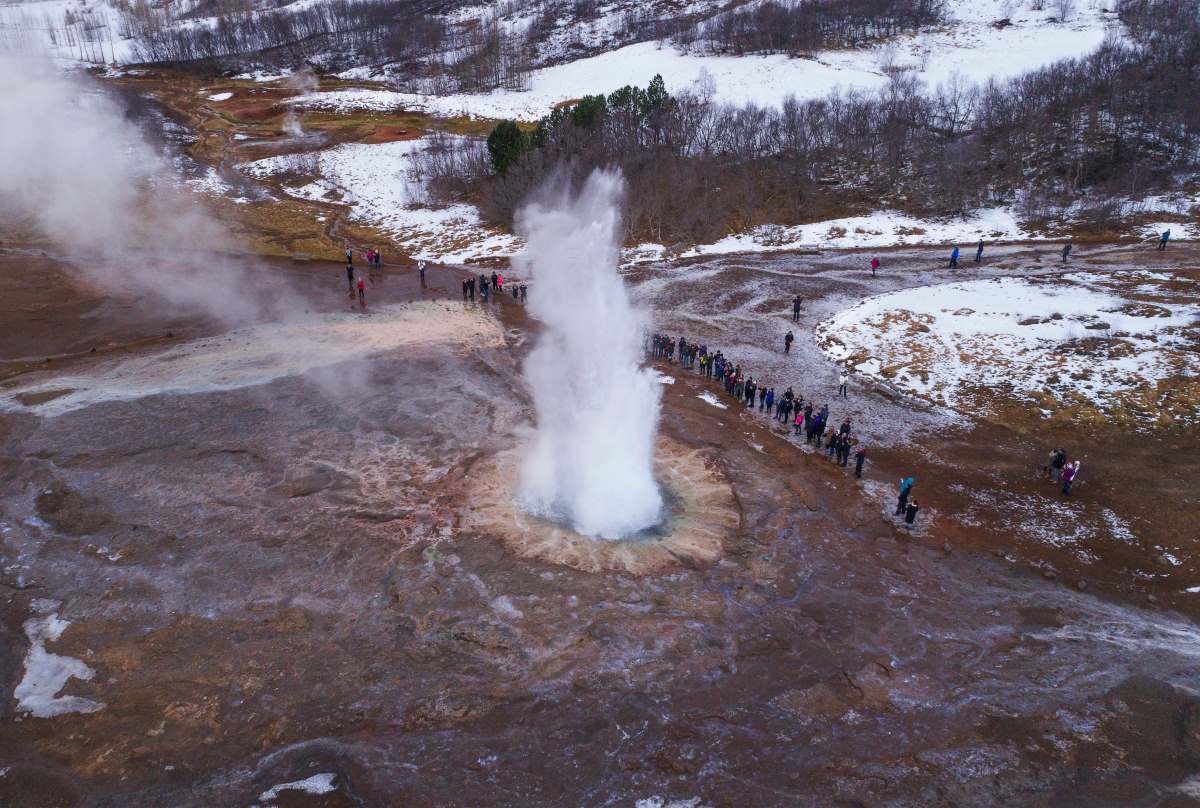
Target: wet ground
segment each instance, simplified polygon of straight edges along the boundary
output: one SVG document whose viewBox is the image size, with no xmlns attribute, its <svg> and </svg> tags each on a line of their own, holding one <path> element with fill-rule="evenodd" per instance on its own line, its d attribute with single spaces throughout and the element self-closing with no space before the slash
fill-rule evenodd
<svg viewBox="0 0 1200 808">
<path fill-rule="evenodd" d="M 507 297 L 491 307 L 501 345 L 463 327 L 461 338 L 365 349 L 346 362 L 278 376 L 288 350 L 266 356 L 258 384 L 249 372 L 215 388 L 96 399 L 71 410 L 34 400 L 0 411 L 0 675 L 0 805 L 236 805 L 1200 805 L 1200 637 L 1184 587 L 1194 567 L 1158 568 L 1142 544 L 1182 547 L 1194 472 L 1194 434 L 1140 439 L 1078 489 L 1080 507 L 1148 521 L 1135 547 L 1071 568 L 1072 553 L 1018 537 L 970 489 L 1041 495 L 1035 475 L 1043 436 L 952 416 L 856 387 L 845 406 L 876 451 L 862 487 L 833 465 L 782 440 L 768 420 L 698 398 L 710 387 L 668 365 L 662 428 L 669 440 L 717 459 L 742 517 L 715 563 L 685 563 L 647 576 L 585 572 L 512 554 L 498 537 L 466 527 L 463 515 L 492 491 L 472 475 L 480 461 L 518 445 L 531 413 L 518 368 L 530 335 L 520 306 Z M 874 282 L 853 257 L 726 258 L 687 268 L 640 268 L 629 280 L 671 330 L 697 336 L 817 397 L 832 398 L 835 375 L 810 339 L 813 325 L 866 293 L 939 279 L 919 253 L 902 253 L 885 262 L 895 273 Z M 155 355 L 196 356 L 229 327 L 188 317 L 159 318 L 148 301 L 77 288 L 72 268 L 12 254 L 0 258 L 0 298 L 15 317 L 0 327 L 5 397 L 60 376 L 124 380 L 114 369 Z M 423 292 L 411 272 L 383 275 L 371 289 L 369 319 L 410 299 L 439 300 L 447 322 L 477 322 L 458 302 L 457 276 L 438 267 Z M 328 325 L 351 312 L 340 267 L 273 264 L 262 276 L 286 280 Z M 895 475 L 915 468 L 927 518 L 912 536 L 885 519 Z M 796 287 L 810 298 L 791 358 L 777 352 Z M 1155 480 L 1142 464 L 1159 445 L 1180 453 L 1179 466 Z M 57 280 L 51 301 L 23 270 L 33 262 Z M 43 709 L 102 706 L 40 718 L 12 696 L 18 690 Z M 271 323 L 248 323 L 251 341 L 280 335 Z M 1122 441 L 1081 434 L 1097 454 Z M 29 662 L 48 676 L 30 699 Z M 1175 484 L 1186 502 L 1165 510 Z M 1163 578 L 1137 578 L 1144 565 Z"/>
</svg>

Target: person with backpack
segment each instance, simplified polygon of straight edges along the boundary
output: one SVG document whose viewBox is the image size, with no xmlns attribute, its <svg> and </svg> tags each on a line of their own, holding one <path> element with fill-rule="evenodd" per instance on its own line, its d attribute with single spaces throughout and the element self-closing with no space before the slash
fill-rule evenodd
<svg viewBox="0 0 1200 808">
<path fill-rule="evenodd" d="M 878 257 L 873 257 L 870 263 L 870 267 L 872 272 L 872 277 L 877 277 L 877 271 L 880 265 L 880 261 Z"/>
<path fill-rule="evenodd" d="M 911 530 L 920 507 L 917 501 L 914 499 L 906 505 L 904 511 L 904 520 L 907 528 Z"/>
<path fill-rule="evenodd" d="M 1168 229 L 1162 233 L 1157 249 L 1159 251 L 1164 251 L 1168 244 L 1172 232 Z"/>
<path fill-rule="evenodd" d="M 956 245 L 953 249 L 950 257 L 949 268 L 954 269 L 958 268 L 958 261 L 960 253 L 959 247 Z"/>
<path fill-rule="evenodd" d="M 785 354 L 789 354 L 792 344 L 794 340 L 794 335 L 792 331 L 788 331 L 784 338 L 785 346 Z"/>
<path fill-rule="evenodd" d="M 1051 456 L 1049 466 L 1049 471 L 1051 479 L 1056 482 L 1060 482 L 1067 456 L 1064 450 L 1060 448 L 1054 450 Z"/>
</svg>

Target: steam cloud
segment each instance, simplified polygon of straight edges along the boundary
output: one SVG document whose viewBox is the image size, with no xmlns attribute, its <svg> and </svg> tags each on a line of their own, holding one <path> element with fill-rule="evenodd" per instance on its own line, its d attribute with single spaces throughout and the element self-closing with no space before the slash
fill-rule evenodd
<svg viewBox="0 0 1200 808">
<path fill-rule="evenodd" d="M 525 510 L 570 524 L 578 533 L 608 539 L 620 539 L 659 522 L 664 504 L 653 474 L 653 449 L 660 408 L 661 387 L 640 362 L 644 318 L 632 306 L 617 271 L 620 239 L 619 201 L 625 186 L 619 173 L 595 171 L 576 196 L 565 183 L 555 183 L 517 215 L 517 229 L 528 245 L 515 261 L 537 281 L 530 289 L 529 308 L 545 328 L 523 367 L 537 413 L 537 429 L 522 469 L 518 498 Z"/>
<path fill-rule="evenodd" d="M 249 293 L 242 269 L 214 253 L 231 245 L 226 233 L 177 182 L 172 168 L 114 103 L 80 77 L 68 76 L 43 59 L 30 56 L 0 56 L 0 214 L 27 218 L 73 257 L 91 280 L 114 292 L 150 293 L 167 306 L 184 311 L 201 311 L 232 323 L 295 308 L 290 295 L 278 289 Z"/>
</svg>

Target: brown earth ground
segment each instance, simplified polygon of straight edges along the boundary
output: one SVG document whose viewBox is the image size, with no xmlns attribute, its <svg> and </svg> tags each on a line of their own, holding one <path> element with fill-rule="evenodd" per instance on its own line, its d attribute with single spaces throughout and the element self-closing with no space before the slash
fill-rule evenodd
<svg viewBox="0 0 1200 808">
<path fill-rule="evenodd" d="M 708 805 L 1196 805 L 1200 761 L 1200 700 L 1194 690 L 1200 631 L 1169 608 L 1195 613 L 1178 589 L 1196 582 L 1194 566 L 1162 571 L 1136 551 L 1105 552 L 1085 570 L 1092 589 L 1080 594 L 1069 557 L 954 518 L 970 504 L 947 484 L 1040 494 L 1033 470 L 1047 443 L 1078 439 L 1097 470 L 1077 496 L 1138 517 L 1140 537 L 1191 553 L 1187 480 L 1196 480 L 1194 434 L 1109 437 L 1004 422 L 953 428 L 917 408 L 859 389 L 845 406 L 866 433 L 891 429 L 896 445 L 874 451 L 868 477 L 882 489 L 861 488 L 841 469 L 780 439 L 770 421 L 696 397 L 707 385 L 670 365 L 662 429 L 671 440 L 719 458 L 742 515 L 719 560 L 643 576 L 585 572 L 508 554 L 500 538 L 463 528 L 461 515 L 479 494 L 470 473 L 477 459 L 513 449 L 531 416 L 518 365 L 533 333 L 522 308 L 506 296 L 490 305 L 508 334 L 504 348 L 381 355 L 347 362 L 357 373 L 287 377 L 252 387 L 102 403 L 47 419 L 22 411 L 0 411 L 0 683 L 12 694 L 28 644 L 21 624 L 48 598 L 70 626 L 50 651 L 86 661 L 96 677 L 70 680 L 62 691 L 104 703 L 99 712 L 34 719 L 7 698 L 0 710 L 0 805 L 256 805 L 270 786 L 332 772 L 335 789 L 324 795 L 285 790 L 273 805 L 628 805 L 677 799 Z M 868 287 L 855 255 L 728 259 L 695 266 L 637 270 L 629 280 L 671 325 L 832 399 L 815 345 L 773 361 L 796 287 L 813 289 L 801 333 Z M 86 287 L 73 267 L 50 256 L 7 252 L 0 261 L 0 358 L 7 361 L 2 393 L 44 376 L 83 374 L 108 362 L 221 333 L 225 327 L 195 316 L 158 317 L 153 301 Z M 339 265 L 278 261 L 251 277 L 296 288 L 319 312 L 349 309 Z M 457 270 L 433 267 L 425 290 L 410 271 L 388 270 L 371 285 L 371 306 L 459 295 Z M 912 537 L 885 517 L 894 478 L 915 468 L 931 519 Z M 925 254 L 907 250 L 888 257 L 895 285 L 937 281 Z M 1164 451 L 1178 458 L 1164 485 L 1136 465 Z M 1004 260 L 1032 264 L 1037 253 L 1021 247 Z M 1036 566 L 1051 564 L 1060 578 L 1047 582 Z M 1191 264 L 1183 250 L 1164 260 Z"/>
</svg>

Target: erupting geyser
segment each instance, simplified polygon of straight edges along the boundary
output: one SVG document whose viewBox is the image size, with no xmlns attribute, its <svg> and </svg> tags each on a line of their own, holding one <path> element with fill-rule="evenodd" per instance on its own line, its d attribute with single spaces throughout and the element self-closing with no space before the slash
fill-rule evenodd
<svg viewBox="0 0 1200 808">
<path fill-rule="evenodd" d="M 662 519 L 663 500 L 654 475 L 653 454 L 660 407 L 660 386 L 652 373 L 640 365 L 643 318 L 631 304 L 617 271 L 620 240 L 619 201 L 625 185 L 619 173 L 594 171 L 579 194 L 574 194 L 567 183 L 558 184 L 519 212 L 516 226 L 528 245 L 516 261 L 534 280 L 528 306 L 545 327 L 523 370 L 531 389 L 537 417 L 536 433 L 522 464 L 518 494 L 520 505 L 530 513 L 565 523 L 581 535 L 620 540 L 658 523 Z"/>
</svg>

